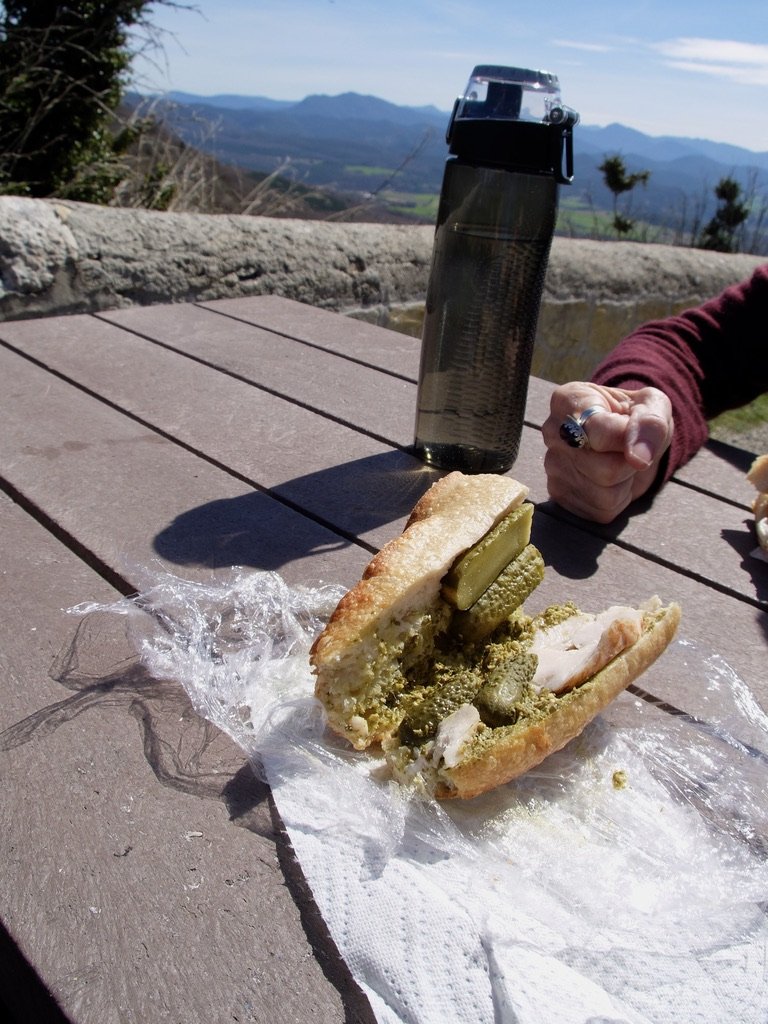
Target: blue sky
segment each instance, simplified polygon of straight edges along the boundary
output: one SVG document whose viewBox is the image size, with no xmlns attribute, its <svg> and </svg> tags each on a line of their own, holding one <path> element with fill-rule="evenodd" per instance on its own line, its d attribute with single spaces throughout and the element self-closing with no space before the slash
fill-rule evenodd
<svg viewBox="0 0 768 1024">
<path fill-rule="evenodd" d="M 768 4 L 763 0 L 544 0 L 478 0 L 474 4 L 460 0 L 198 0 L 196 12 L 155 6 L 149 18 L 163 33 L 164 58 L 154 65 L 140 59 L 135 67 L 142 90 L 176 89 L 206 95 L 229 93 L 295 100 L 314 93 L 360 92 L 409 106 L 432 104 L 448 112 L 475 64 L 494 63 L 545 69 L 559 75 L 564 102 L 578 110 L 584 123 L 598 125 L 619 122 L 649 134 L 700 137 L 768 152 Z"/>
</svg>

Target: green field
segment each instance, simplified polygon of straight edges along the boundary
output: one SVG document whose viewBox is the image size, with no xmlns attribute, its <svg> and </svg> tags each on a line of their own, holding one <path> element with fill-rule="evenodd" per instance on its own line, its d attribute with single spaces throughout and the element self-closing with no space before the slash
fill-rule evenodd
<svg viewBox="0 0 768 1024">
<path fill-rule="evenodd" d="M 561 192 L 559 200 L 556 232 L 561 235 L 579 238 L 589 238 L 601 240 L 616 240 L 617 235 L 613 225 L 613 214 L 609 211 L 596 209 L 579 198 L 574 198 Z M 670 241 L 667 231 L 657 225 L 653 225 L 641 220 L 637 220 L 632 231 L 621 238 L 630 241 L 657 242 L 662 243 Z"/>
<path fill-rule="evenodd" d="M 387 205 L 393 211 L 425 221 L 433 224 L 436 219 L 439 195 L 430 193 L 410 193 L 387 189 L 382 191 L 379 196 Z"/>
<path fill-rule="evenodd" d="M 344 173 L 360 175 L 366 177 L 375 177 L 386 178 L 394 173 L 394 169 L 390 168 L 364 165 L 346 165 L 344 169 Z"/>
<path fill-rule="evenodd" d="M 582 200 L 561 193 L 556 226 L 556 233 L 563 236 L 607 240 L 615 240 L 617 236 L 612 224 L 613 216 L 610 212 L 593 208 Z M 438 193 L 417 193 L 402 191 L 395 188 L 386 188 L 376 195 L 392 211 L 422 222 L 435 223 L 439 201 Z M 625 238 L 629 241 L 640 241 L 669 242 L 663 230 L 657 226 L 638 220 L 634 228 Z M 348 168 L 368 177 L 384 177 L 389 173 L 386 168 L 360 167 Z"/>
<path fill-rule="evenodd" d="M 731 443 L 737 443 L 748 434 L 754 450 L 759 453 L 768 453 L 768 394 L 759 397 L 747 405 L 724 413 L 709 422 L 710 433 L 713 438 Z M 762 439 L 762 448 L 759 446 Z"/>
</svg>

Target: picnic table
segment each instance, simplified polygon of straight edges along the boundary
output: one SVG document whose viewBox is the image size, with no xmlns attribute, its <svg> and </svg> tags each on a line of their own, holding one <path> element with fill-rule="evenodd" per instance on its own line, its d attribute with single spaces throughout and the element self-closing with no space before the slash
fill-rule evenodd
<svg viewBox="0 0 768 1024">
<path fill-rule="evenodd" d="M 438 475 L 411 454 L 419 342 L 373 325 L 272 296 L 120 310 L 0 323 L 3 620 L 0 653 L 0 771 L 3 782 L 0 893 L 0 1006 L 12 1019 L 103 1024 L 131 1021 L 372 1021 L 372 1011 L 335 947 L 294 857 L 267 785 L 255 778 L 239 746 L 196 714 L 182 689 L 148 678 L 108 625 L 70 612 L 83 603 L 105 606 L 145 588 L 164 568 L 192 582 L 215 579 L 233 568 L 276 570 L 290 584 L 354 584 L 372 554 L 400 530 L 413 503 Z M 533 538 L 548 564 L 543 596 L 591 607 L 657 594 L 682 604 L 684 637 L 724 659 L 767 709 L 768 564 L 756 558 L 746 471 L 755 453 L 712 442 L 659 493 L 631 516 L 604 528 L 572 517 L 547 501 L 540 430 L 553 384 L 533 378 L 530 385 L 521 452 L 511 474 L 527 484 L 536 509 Z M 671 677 L 659 662 L 642 679 L 642 691 L 674 712 L 706 721 L 713 711 L 698 677 Z"/>
</svg>

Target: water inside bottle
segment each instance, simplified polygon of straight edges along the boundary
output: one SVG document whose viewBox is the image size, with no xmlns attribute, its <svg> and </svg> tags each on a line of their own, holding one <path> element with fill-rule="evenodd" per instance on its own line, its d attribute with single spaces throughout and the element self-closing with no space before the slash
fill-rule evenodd
<svg viewBox="0 0 768 1024">
<path fill-rule="evenodd" d="M 522 239 L 506 230 L 456 223 L 436 239 L 422 341 L 422 362 L 416 424 L 416 451 L 428 464 L 468 472 L 503 472 L 514 463 L 519 447 L 540 298 L 550 245 L 549 231 L 544 230 L 540 238 Z"/>
</svg>

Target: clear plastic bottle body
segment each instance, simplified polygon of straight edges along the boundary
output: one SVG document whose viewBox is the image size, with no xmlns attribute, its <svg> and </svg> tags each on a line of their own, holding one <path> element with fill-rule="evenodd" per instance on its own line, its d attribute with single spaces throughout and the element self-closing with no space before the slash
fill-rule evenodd
<svg viewBox="0 0 768 1024">
<path fill-rule="evenodd" d="M 446 163 L 425 312 L 415 434 L 415 451 L 430 465 L 467 472 L 505 472 L 518 456 L 540 300 L 556 215 L 558 186 L 552 175 L 539 175 L 475 165 L 455 158 Z"/>
</svg>

